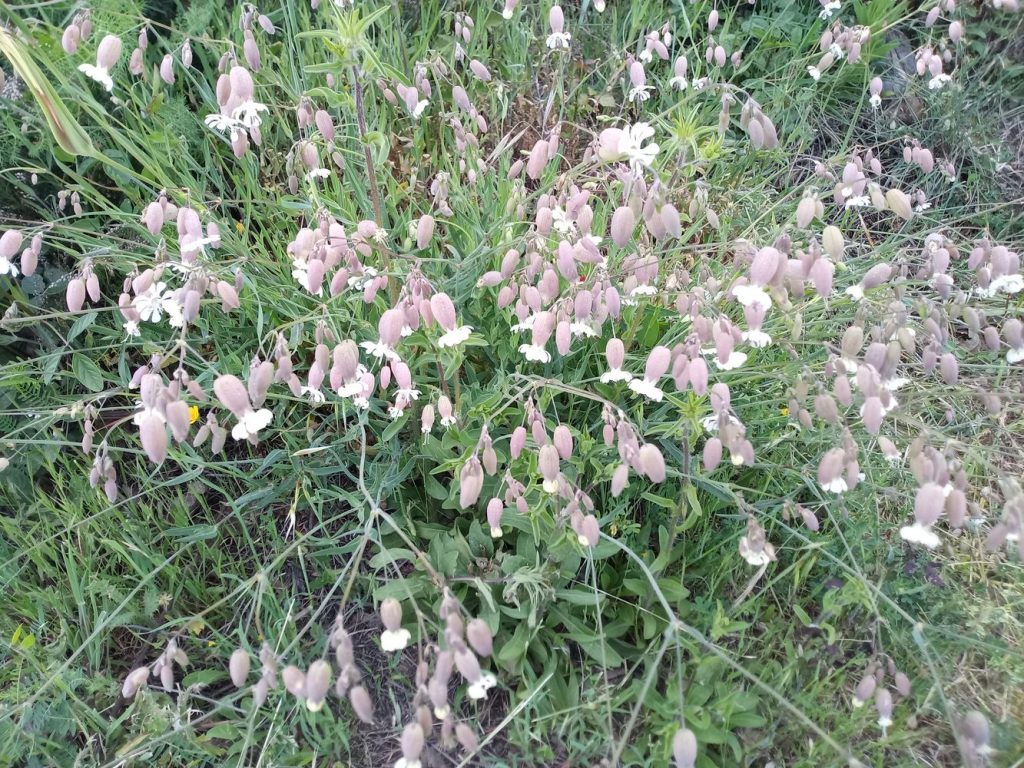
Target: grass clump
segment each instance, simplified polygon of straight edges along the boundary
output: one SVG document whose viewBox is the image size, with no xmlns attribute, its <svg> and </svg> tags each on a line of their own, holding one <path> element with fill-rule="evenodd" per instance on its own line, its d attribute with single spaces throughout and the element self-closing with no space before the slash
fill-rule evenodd
<svg viewBox="0 0 1024 768">
<path fill-rule="evenodd" d="M 1021 365 L 1024 360 L 1020 258 L 1020 16 L 1011 3 L 624 3 L 288 3 L 277 9 L 198 2 L 182 6 L 99 0 L 5 9 L 0 123 L 12 128 L 0 142 L 0 327 L 1 763 L 13 765 L 590 765 L 1015 765 L 1022 759 Z"/>
</svg>

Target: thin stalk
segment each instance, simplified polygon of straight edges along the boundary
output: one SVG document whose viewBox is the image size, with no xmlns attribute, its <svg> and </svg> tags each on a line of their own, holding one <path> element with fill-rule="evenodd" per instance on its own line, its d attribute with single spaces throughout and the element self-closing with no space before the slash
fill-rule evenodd
<svg viewBox="0 0 1024 768">
<path fill-rule="evenodd" d="M 358 131 L 369 183 L 371 200 L 373 205 L 375 222 L 379 228 L 386 229 L 381 198 L 372 157 L 369 146 L 366 141 L 367 129 L 363 89 L 357 66 L 353 65 L 351 71 L 356 110 Z M 381 251 L 383 259 L 383 266 L 385 273 L 390 273 L 390 252 L 385 245 L 381 245 Z M 398 293 L 395 281 L 389 278 L 388 288 L 392 306 L 397 304 Z"/>
</svg>

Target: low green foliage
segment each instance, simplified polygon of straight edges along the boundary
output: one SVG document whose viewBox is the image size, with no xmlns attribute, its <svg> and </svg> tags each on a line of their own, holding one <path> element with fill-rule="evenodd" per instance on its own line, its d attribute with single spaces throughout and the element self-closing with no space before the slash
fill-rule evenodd
<svg viewBox="0 0 1024 768">
<path fill-rule="evenodd" d="M 522 2 L 507 20 L 497 2 L 282 3 L 280 8 L 98 0 L 0 9 L 6 83 L 0 90 L 0 233 L 19 232 L 18 248 L 0 256 L 0 580 L 0 765 L 668 765 L 690 765 L 682 734 L 696 737 L 696 765 L 1016 765 L 1024 758 L 1021 561 L 1014 542 L 1022 524 L 1020 327 L 1021 123 L 1021 17 L 1006 3 L 943 3 L 936 20 L 907 2 L 651 2 L 565 3 L 562 25 L 549 3 Z M 110 34 L 121 40 L 109 90 L 88 76 Z M 330 693 L 316 696 L 316 661 L 330 669 Z M 368 693 L 375 723 L 365 724 L 355 687 Z M 405 631 L 409 645 L 391 653 L 384 635 Z M 246 651 L 240 682 L 228 659 Z M 854 292 L 879 264 L 885 277 Z"/>
</svg>

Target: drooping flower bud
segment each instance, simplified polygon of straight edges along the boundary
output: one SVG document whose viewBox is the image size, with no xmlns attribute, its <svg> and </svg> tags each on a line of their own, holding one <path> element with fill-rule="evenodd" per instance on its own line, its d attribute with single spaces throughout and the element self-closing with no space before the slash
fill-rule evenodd
<svg viewBox="0 0 1024 768">
<path fill-rule="evenodd" d="M 698 745 L 695 734 L 690 730 L 684 727 L 680 727 L 676 732 L 673 738 L 673 756 L 676 768 L 694 768 L 698 752 Z"/>
<path fill-rule="evenodd" d="M 232 654 L 229 661 L 229 674 L 232 682 L 236 688 L 241 688 L 245 685 L 250 669 L 250 658 L 248 652 L 238 647 Z"/>
</svg>

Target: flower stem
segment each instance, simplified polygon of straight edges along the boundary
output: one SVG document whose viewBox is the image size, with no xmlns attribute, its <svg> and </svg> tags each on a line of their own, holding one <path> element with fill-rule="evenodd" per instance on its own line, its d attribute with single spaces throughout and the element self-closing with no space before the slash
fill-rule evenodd
<svg viewBox="0 0 1024 768">
<path fill-rule="evenodd" d="M 366 140 L 367 133 L 363 88 L 359 75 L 358 67 L 353 65 L 351 70 L 355 103 L 358 130 L 370 188 L 370 195 L 374 210 L 374 219 L 378 228 L 386 229 L 381 198 L 370 148 Z M 390 250 L 385 246 L 381 244 L 381 250 L 383 261 L 383 268 L 386 273 L 390 273 Z M 397 287 L 395 281 L 389 277 L 388 286 L 389 294 L 393 307 L 397 302 Z"/>
</svg>

